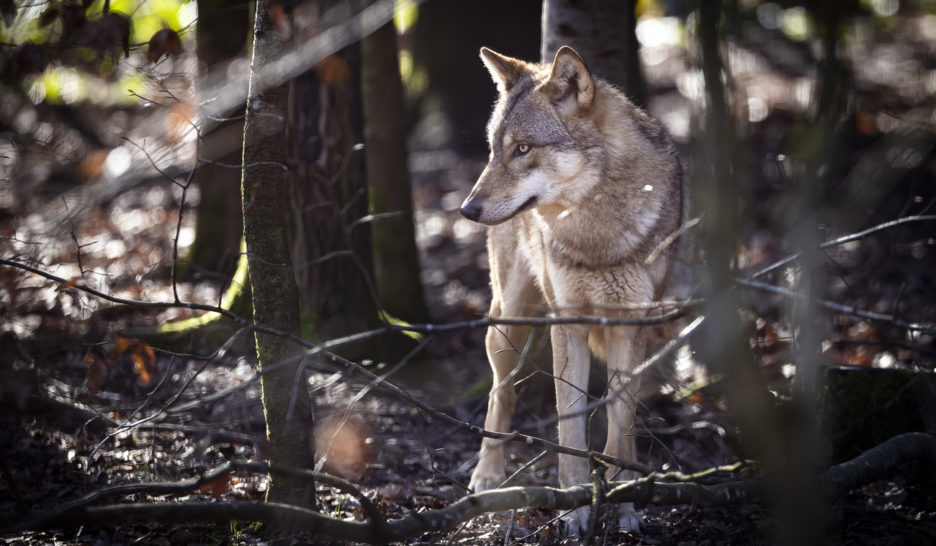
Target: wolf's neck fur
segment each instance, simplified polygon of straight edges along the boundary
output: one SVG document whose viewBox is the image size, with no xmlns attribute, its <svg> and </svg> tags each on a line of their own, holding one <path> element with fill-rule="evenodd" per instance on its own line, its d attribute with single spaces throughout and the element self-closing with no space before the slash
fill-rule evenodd
<svg viewBox="0 0 936 546">
<path fill-rule="evenodd" d="M 662 125 L 628 101 L 609 84 L 596 79 L 596 95 L 591 118 L 603 136 L 601 149 L 594 150 L 597 161 L 585 166 L 571 183 L 579 185 L 575 202 L 553 203 L 543 205 L 529 212 L 544 229 L 548 249 L 558 258 L 582 267 L 597 268 L 644 260 L 661 241 L 678 228 L 681 210 L 666 210 L 665 203 L 674 201 L 672 194 L 681 190 L 681 172 L 675 147 Z"/>
</svg>

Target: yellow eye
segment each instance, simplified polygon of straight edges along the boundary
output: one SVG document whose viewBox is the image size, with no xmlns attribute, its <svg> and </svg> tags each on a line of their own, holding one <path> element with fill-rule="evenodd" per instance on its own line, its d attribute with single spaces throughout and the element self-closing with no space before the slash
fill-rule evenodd
<svg viewBox="0 0 936 546">
<path fill-rule="evenodd" d="M 530 146 L 526 144 L 520 144 L 516 147 L 515 151 L 515 155 L 520 156 L 518 155 L 523 155 L 529 152 L 530 150 Z"/>
</svg>

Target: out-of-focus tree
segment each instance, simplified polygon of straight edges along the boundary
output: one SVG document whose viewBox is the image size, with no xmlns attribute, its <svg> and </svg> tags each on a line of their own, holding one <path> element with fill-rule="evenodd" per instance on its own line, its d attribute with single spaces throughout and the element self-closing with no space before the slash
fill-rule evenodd
<svg viewBox="0 0 936 546">
<path fill-rule="evenodd" d="M 231 266 L 237 255 L 242 234 L 240 206 L 237 192 L 231 190 L 239 184 L 240 172 L 235 166 L 241 162 L 242 122 L 239 115 L 230 116 L 228 112 L 212 111 L 210 97 L 204 97 L 205 101 L 200 117 L 215 126 L 202 136 L 203 140 L 200 166 L 195 179 L 200 195 L 196 216 L 195 238 L 188 260 L 197 267 L 210 271 L 223 271 Z M 229 63 L 242 53 L 247 36 L 249 12 L 247 4 L 233 5 L 223 0 L 198 0 L 198 23 L 196 27 L 196 43 L 198 59 L 199 81 L 204 81 L 229 67 Z"/>
<path fill-rule="evenodd" d="M 447 146 L 476 155 L 487 155 L 487 145 L 484 130 L 495 96 L 495 88 L 489 85 L 489 77 L 478 57 L 480 47 L 485 46 L 521 59 L 534 59 L 539 50 L 541 0 L 513 0 L 506 2 L 495 0 L 477 0 L 470 2 L 426 1 L 418 6 L 418 20 L 405 37 L 412 52 L 408 98 L 418 95 L 420 115 L 431 114 L 433 122 L 424 136 L 422 144 L 429 148 Z"/>
<path fill-rule="evenodd" d="M 290 229 L 291 251 L 301 298 L 303 334 L 321 340 L 363 330 L 377 325 L 376 293 L 372 284 L 369 227 L 366 223 L 354 225 L 355 221 L 367 215 L 367 194 L 364 158 L 358 147 L 361 131 L 361 105 L 359 92 L 360 47 L 353 45 L 326 58 L 316 67 L 291 80 L 289 89 L 288 134 L 288 163 L 291 168 L 290 191 Z M 331 0 L 317 0 L 302 4 L 295 12 L 295 40 L 302 40 L 323 31 L 347 4 Z"/>
<path fill-rule="evenodd" d="M 374 216 L 372 235 L 374 268 L 378 295 L 384 310 L 393 317 L 412 322 L 425 322 L 428 317 L 421 283 L 418 250 L 416 246 L 406 142 L 403 91 L 399 68 L 396 32 L 393 24 L 388 24 L 362 40 L 362 91 L 365 125 L 365 144 L 370 211 Z"/>
<path fill-rule="evenodd" d="M 564 45 L 570 45 L 580 54 L 592 71 L 622 89 L 636 105 L 646 106 L 646 93 L 640 66 L 639 45 L 636 34 L 637 19 L 636 14 L 637 0 L 609 2 L 602 0 L 543 0 L 541 58 L 542 62 L 551 62 L 557 50 Z"/>
</svg>

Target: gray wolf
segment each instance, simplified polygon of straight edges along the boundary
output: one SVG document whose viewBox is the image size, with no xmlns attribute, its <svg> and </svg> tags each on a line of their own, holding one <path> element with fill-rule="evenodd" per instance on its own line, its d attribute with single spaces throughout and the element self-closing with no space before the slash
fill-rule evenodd
<svg viewBox="0 0 936 546">
<path fill-rule="evenodd" d="M 656 252 L 679 227 L 682 220 L 682 170 L 676 149 L 665 128 L 608 83 L 592 75 L 579 55 L 568 46 L 559 49 L 552 63 L 532 64 L 481 48 L 481 57 L 499 88 L 499 97 L 488 126 L 490 160 L 460 210 L 466 218 L 490 226 L 487 236 L 492 292 L 491 317 L 521 317 L 547 309 L 555 316 L 588 315 L 623 317 L 646 315 L 639 307 L 660 298 L 674 259 L 673 251 Z M 647 329 L 634 326 L 593 326 L 572 324 L 550 326 L 558 415 L 558 440 L 563 445 L 586 448 L 586 398 L 590 352 L 607 363 L 609 393 L 621 390 L 621 380 L 646 355 Z M 486 333 L 486 350 L 494 375 L 485 423 L 487 429 L 508 433 L 516 399 L 512 377 L 528 329 L 520 326 L 495 326 Z M 638 386 L 636 380 L 608 405 L 608 433 L 604 453 L 626 460 L 635 460 L 634 407 Z M 475 492 L 495 488 L 505 479 L 503 443 L 485 438 L 469 485 Z M 590 482 L 589 461 L 560 453 L 558 463 L 559 484 L 564 487 Z M 639 531 L 640 519 L 632 505 L 620 505 L 617 510 L 618 524 L 625 531 Z M 570 513 L 565 519 L 573 534 L 587 525 L 588 507 Z M 631 472 L 608 467 L 605 477 L 620 480 L 634 477 Z"/>
</svg>

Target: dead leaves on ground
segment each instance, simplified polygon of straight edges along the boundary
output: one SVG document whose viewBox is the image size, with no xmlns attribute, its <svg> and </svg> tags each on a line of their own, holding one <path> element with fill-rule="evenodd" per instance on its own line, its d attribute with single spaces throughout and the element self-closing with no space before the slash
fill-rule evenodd
<svg viewBox="0 0 936 546">
<path fill-rule="evenodd" d="M 131 388 L 135 385 L 146 388 L 152 386 L 155 382 L 158 369 L 155 351 L 150 345 L 140 340 L 115 336 L 109 345 L 109 350 L 101 353 L 92 348 L 87 351 L 83 359 L 84 364 L 88 367 L 86 371 L 89 391 L 96 393 L 106 387 L 120 389 Z"/>
</svg>

